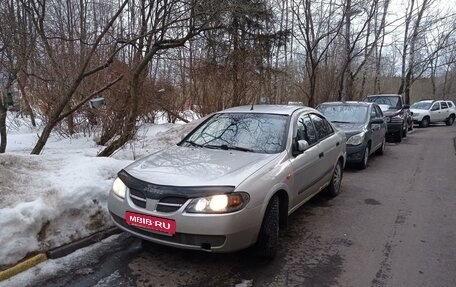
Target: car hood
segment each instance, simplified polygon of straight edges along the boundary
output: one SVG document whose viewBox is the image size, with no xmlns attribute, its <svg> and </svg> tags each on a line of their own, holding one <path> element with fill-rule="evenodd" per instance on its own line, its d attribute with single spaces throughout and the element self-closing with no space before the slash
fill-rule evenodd
<svg viewBox="0 0 456 287">
<path fill-rule="evenodd" d="M 344 131 L 347 136 L 347 137 L 359 133 L 363 131 L 365 127 L 365 124 L 363 123 L 333 123 L 337 128 L 343 131 Z"/>
<path fill-rule="evenodd" d="M 390 109 L 383 111 L 384 116 L 392 116 L 398 114 L 398 112 L 401 110 L 397 109 L 391 109 L 390 107 Z"/>
<path fill-rule="evenodd" d="M 427 111 L 426 109 L 417 109 L 413 108 L 415 109 L 411 109 L 409 110 L 413 113 L 421 113 Z"/>
<path fill-rule="evenodd" d="M 385 117 L 386 116 L 390 116 L 394 115 L 398 113 L 399 109 L 392 107 L 388 105 L 380 104 L 379 106 L 381 109 Z"/>
<path fill-rule="evenodd" d="M 151 183 L 160 185 L 181 186 L 236 186 L 256 171 L 271 161 L 279 156 L 279 154 L 266 154 L 236 151 L 232 150 L 224 150 L 194 147 L 189 147 L 173 146 L 173 147 L 160 151 L 135 162 L 124 169 L 127 173 L 136 178 Z"/>
</svg>

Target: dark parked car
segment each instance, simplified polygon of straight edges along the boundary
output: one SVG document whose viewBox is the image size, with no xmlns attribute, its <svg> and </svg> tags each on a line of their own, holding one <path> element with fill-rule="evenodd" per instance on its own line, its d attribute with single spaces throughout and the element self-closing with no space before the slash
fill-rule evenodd
<svg viewBox="0 0 456 287">
<path fill-rule="evenodd" d="M 387 136 L 391 136 L 397 142 L 401 142 L 403 137 L 406 137 L 408 131 L 413 129 L 413 119 L 412 114 L 410 110 L 410 106 L 405 104 L 403 100 L 401 95 L 397 94 L 382 94 L 378 95 L 368 95 L 365 101 L 375 103 L 379 105 L 382 110 L 387 122 L 388 129 L 387 130 Z"/>
<path fill-rule="evenodd" d="M 347 139 L 346 144 L 347 158 L 347 162 L 355 163 L 362 169 L 366 168 L 369 156 L 375 152 L 380 155 L 383 154 L 385 143 L 385 137 L 387 126 L 382 112 L 379 106 L 375 103 L 361 102 L 328 102 L 320 105 L 316 108 L 322 113 L 337 127 L 345 132 Z"/>
</svg>

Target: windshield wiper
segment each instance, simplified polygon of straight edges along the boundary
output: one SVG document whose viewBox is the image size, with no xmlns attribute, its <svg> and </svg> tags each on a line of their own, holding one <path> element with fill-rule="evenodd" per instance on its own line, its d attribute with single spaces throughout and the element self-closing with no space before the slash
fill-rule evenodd
<svg viewBox="0 0 456 287">
<path fill-rule="evenodd" d="M 196 147 L 204 147 L 202 145 L 198 144 L 193 141 L 189 140 L 186 140 L 183 142 L 188 143 L 193 146 Z"/>
<path fill-rule="evenodd" d="M 350 123 L 352 122 L 342 121 L 332 121 L 330 122 L 337 123 Z"/>
<path fill-rule="evenodd" d="M 208 145 L 202 145 L 202 147 L 205 147 L 213 149 L 233 150 L 243 151 L 248 152 L 254 152 L 254 150 L 252 149 L 236 146 L 228 145 L 224 144 L 220 145 L 212 145 L 206 144 Z"/>
<path fill-rule="evenodd" d="M 222 149 L 233 150 L 243 151 L 248 152 L 254 152 L 254 150 L 252 149 L 247 148 L 243 147 L 235 146 L 229 145 L 231 146 L 225 145 L 221 145 Z"/>
</svg>

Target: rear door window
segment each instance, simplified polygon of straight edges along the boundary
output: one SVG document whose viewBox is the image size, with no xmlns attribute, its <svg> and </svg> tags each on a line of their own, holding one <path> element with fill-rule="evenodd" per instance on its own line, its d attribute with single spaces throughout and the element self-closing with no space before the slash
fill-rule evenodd
<svg viewBox="0 0 456 287">
<path fill-rule="evenodd" d="M 448 107 L 447 103 L 445 102 L 441 102 L 441 109 L 447 109 Z"/>
</svg>

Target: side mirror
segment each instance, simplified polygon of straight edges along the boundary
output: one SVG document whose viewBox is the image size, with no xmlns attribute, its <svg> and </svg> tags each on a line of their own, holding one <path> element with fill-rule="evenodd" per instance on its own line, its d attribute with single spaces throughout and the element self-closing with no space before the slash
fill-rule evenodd
<svg viewBox="0 0 456 287">
<path fill-rule="evenodd" d="M 298 150 L 299 152 L 303 152 L 309 148 L 309 143 L 305 140 L 298 140 Z"/>
<path fill-rule="evenodd" d="M 309 144 L 307 141 L 303 140 L 299 140 L 294 142 L 292 152 L 293 156 L 296 157 L 301 154 L 306 150 L 309 148 Z"/>
<path fill-rule="evenodd" d="M 406 104 L 405 104 L 401 107 L 404 109 L 410 109 L 410 105 Z"/>
<path fill-rule="evenodd" d="M 377 118 L 373 119 L 369 122 L 372 124 L 383 124 L 384 122 L 385 121 L 381 118 Z"/>
</svg>

